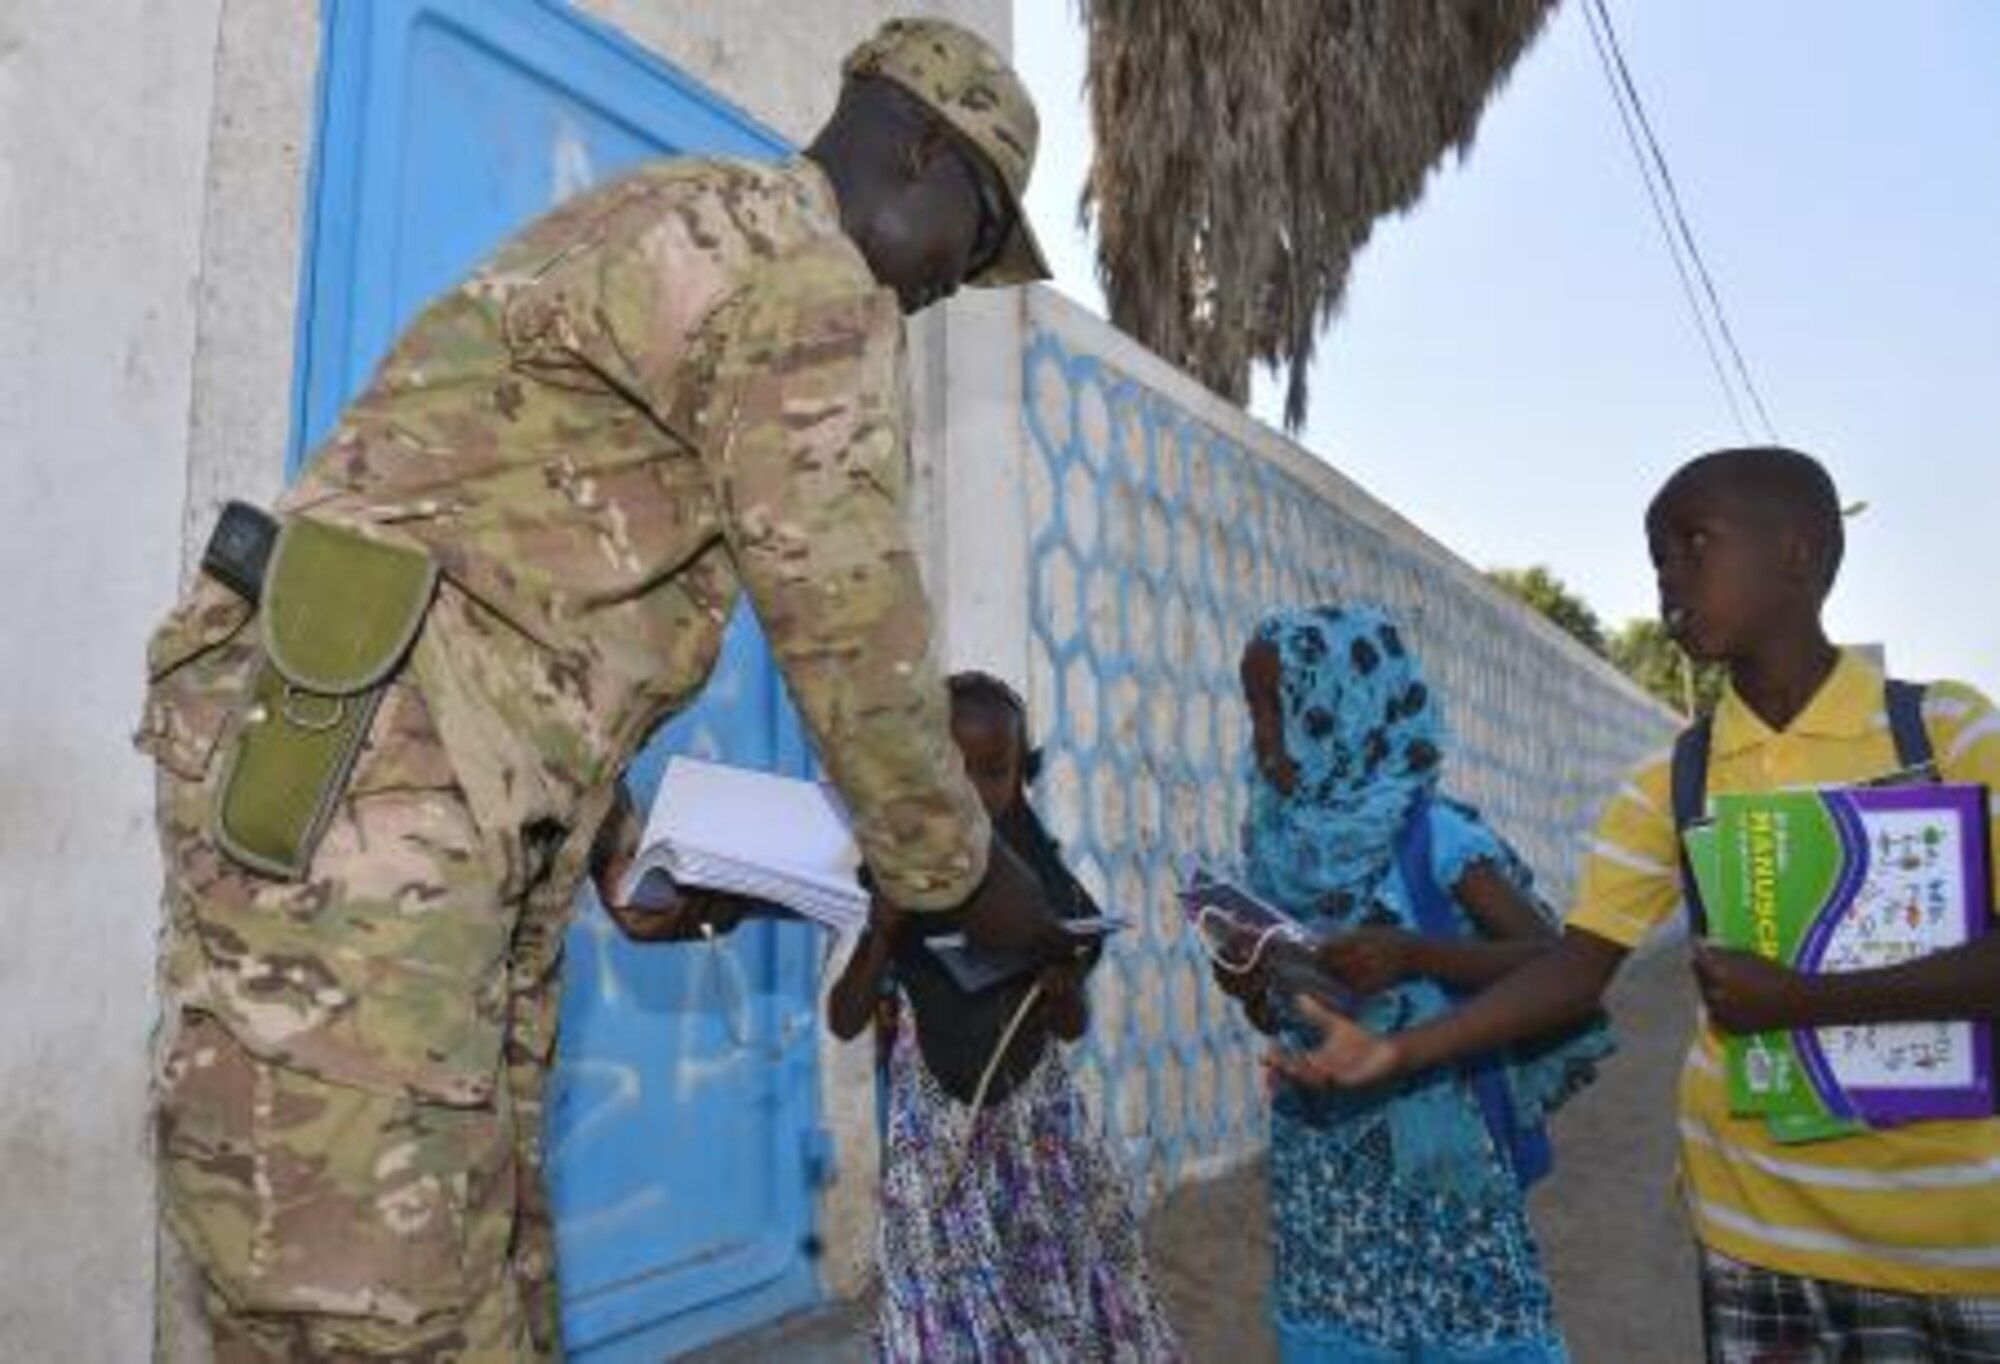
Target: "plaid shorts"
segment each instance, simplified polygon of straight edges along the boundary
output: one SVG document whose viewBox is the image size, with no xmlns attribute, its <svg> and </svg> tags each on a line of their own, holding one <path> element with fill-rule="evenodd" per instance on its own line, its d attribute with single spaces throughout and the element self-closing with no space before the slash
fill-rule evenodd
<svg viewBox="0 0 2000 1364">
<path fill-rule="evenodd" d="M 1701 1283 L 1708 1364 L 2000 1364 L 2000 1298 L 1932 1296 L 1810 1279 L 1752 1266 L 1702 1248 Z"/>
</svg>

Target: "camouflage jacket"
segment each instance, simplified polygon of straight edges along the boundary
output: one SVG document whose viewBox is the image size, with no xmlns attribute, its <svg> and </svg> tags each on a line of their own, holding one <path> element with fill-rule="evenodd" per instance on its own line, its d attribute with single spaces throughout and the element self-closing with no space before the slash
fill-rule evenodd
<svg viewBox="0 0 2000 1364">
<path fill-rule="evenodd" d="M 460 782 L 486 828 L 516 830 L 545 822 L 573 830 L 597 817 L 614 780 L 648 733 L 703 687 L 740 589 L 746 589 L 827 771 L 851 808 L 863 854 L 886 894 L 915 910 L 962 902 L 984 873 L 988 827 L 949 734 L 945 694 L 932 658 L 931 620 L 905 523 L 908 467 L 901 315 L 840 226 L 832 187 L 813 163 L 664 160 L 573 200 L 532 225 L 414 321 L 286 497 L 282 508 L 421 543 L 443 567 L 443 586 L 413 661 Z"/>
</svg>

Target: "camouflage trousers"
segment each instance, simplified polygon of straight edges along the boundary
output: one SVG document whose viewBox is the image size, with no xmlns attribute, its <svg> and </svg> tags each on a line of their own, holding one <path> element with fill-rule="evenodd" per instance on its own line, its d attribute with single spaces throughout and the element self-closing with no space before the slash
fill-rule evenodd
<svg viewBox="0 0 2000 1364">
<path fill-rule="evenodd" d="M 495 1364 L 557 1357 L 553 1239 L 542 1186 L 542 1093 L 554 1042 L 559 944 L 569 898 L 475 822 L 416 684 L 394 683 L 303 882 L 283 882 L 245 870 L 222 854 L 208 833 L 219 738 L 228 709 L 240 700 L 255 647 L 243 632 L 209 626 L 186 658 L 157 659 L 140 743 L 160 769 L 159 822 L 167 884 L 162 970 L 165 1025 L 156 1084 L 157 1147 L 164 1218 L 201 1272 L 219 1361 L 394 1359 Z"/>
<path fill-rule="evenodd" d="M 502 1111 L 454 1109 L 333 1084 L 252 1056 L 209 1016 L 191 1014 L 165 1061 L 159 1113 L 163 1214 L 204 1277 L 204 1304 L 217 1364 L 399 1360 L 494 1364 L 560 1357 L 552 1227 L 540 1179 L 541 1062 L 521 1060 Z"/>
</svg>

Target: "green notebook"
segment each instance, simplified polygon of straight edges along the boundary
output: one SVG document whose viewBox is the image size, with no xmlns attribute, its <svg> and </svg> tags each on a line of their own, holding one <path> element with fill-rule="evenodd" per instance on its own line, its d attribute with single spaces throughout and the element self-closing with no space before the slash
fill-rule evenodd
<svg viewBox="0 0 2000 1364">
<path fill-rule="evenodd" d="M 1991 902 L 1984 787 L 1933 785 L 1724 794 L 1713 800 L 1713 819 L 1687 830 L 1684 841 L 1715 942 L 1809 972 L 1832 972 L 1890 966 L 1965 943 L 1988 928 Z M 1968 1021 L 1806 1029 L 1726 1038 L 1725 1071 L 1732 1114 L 1763 1117 L 1774 1138 L 1784 1142 L 1822 1140 L 1877 1126 L 1934 1118 L 1989 1116 L 1994 1112 L 1989 1029 Z"/>
</svg>

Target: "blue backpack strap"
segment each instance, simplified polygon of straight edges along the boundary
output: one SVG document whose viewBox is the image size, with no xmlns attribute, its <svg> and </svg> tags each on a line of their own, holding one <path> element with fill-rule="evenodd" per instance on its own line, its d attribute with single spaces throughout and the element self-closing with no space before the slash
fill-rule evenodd
<svg viewBox="0 0 2000 1364">
<path fill-rule="evenodd" d="M 1706 931 L 1706 915 L 1695 877 L 1680 836 L 1705 815 L 1713 719 L 1711 714 L 1703 714 L 1676 737 L 1671 760 L 1671 797 L 1684 904 L 1688 912 L 1690 936 L 1698 940 Z"/>
<path fill-rule="evenodd" d="M 1525 1128 L 1520 1125 L 1506 1078 L 1496 1057 L 1490 1054 L 1460 1062 L 1493 1143 L 1507 1161 L 1522 1191 L 1549 1173 L 1553 1163 L 1551 1143 L 1543 1126 Z M 1448 941 L 1460 937 L 1448 890 L 1438 884 L 1431 858 L 1431 799 L 1421 796 L 1413 805 L 1397 840 L 1396 859 L 1419 931 L 1426 937 Z M 1471 991 L 1445 986 L 1447 993 L 1459 999 Z"/>
<path fill-rule="evenodd" d="M 1708 762 L 1712 736 L 1712 715 L 1703 715 L 1681 732 L 1674 745 L 1671 773 L 1672 806 L 1677 837 L 1706 814 Z M 1932 762 L 1935 754 L 1922 715 L 1927 686 L 1891 678 L 1885 684 L 1885 708 L 1900 768 L 1924 767 Z M 1706 915 L 1684 846 L 1679 853 L 1684 899 L 1689 913 L 1691 934 L 1698 938 L 1706 929 Z"/>
<path fill-rule="evenodd" d="M 1413 805 L 1397 840 L 1396 857 L 1420 932 L 1429 937 L 1447 939 L 1457 936 L 1456 926 L 1442 888 L 1438 886 L 1431 868 L 1431 800 L 1420 796 Z"/>
<path fill-rule="evenodd" d="M 1885 707 L 1899 766 L 1905 769 L 1926 766 L 1934 760 L 1934 752 L 1923 718 L 1923 707 L 1927 689 L 1925 685 L 1891 678 L 1885 684 Z"/>
</svg>

